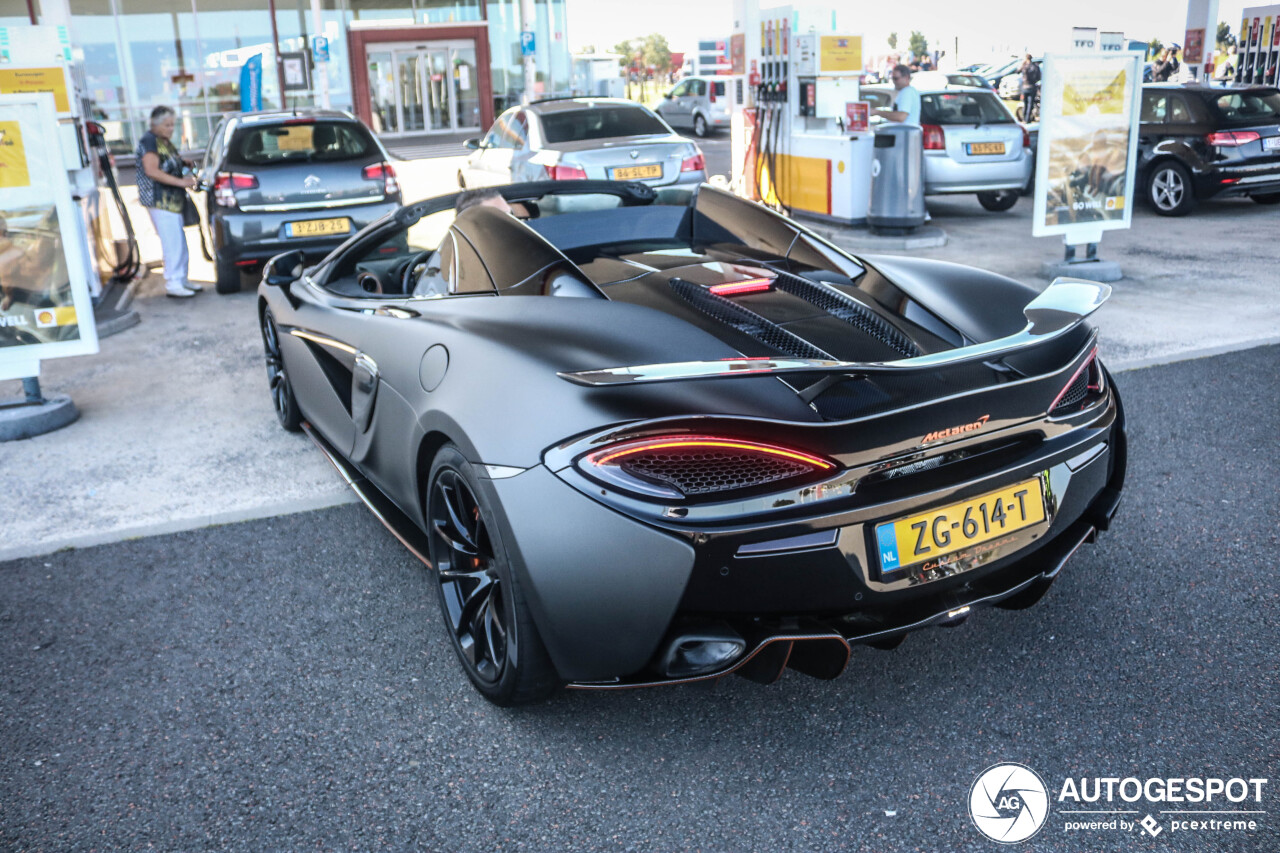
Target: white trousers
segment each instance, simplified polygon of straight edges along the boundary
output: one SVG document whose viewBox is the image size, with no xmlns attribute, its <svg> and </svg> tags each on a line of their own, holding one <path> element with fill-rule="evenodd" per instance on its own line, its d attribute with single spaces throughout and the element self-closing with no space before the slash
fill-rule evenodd
<svg viewBox="0 0 1280 853">
<path fill-rule="evenodd" d="M 189 254 L 184 231 L 182 214 L 148 207 L 147 210 L 161 243 L 166 290 L 173 291 L 185 288 L 188 281 Z"/>
</svg>

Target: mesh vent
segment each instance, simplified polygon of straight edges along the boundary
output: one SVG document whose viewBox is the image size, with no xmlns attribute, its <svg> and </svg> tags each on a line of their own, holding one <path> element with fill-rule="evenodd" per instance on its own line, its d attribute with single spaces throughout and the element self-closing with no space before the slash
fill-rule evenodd
<svg viewBox="0 0 1280 853">
<path fill-rule="evenodd" d="M 678 278 L 672 278 L 669 283 L 674 292 L 700 311 L 713 319 L 730 326 L 779 352 L 800 358 L 831 360 L 832 356 L 752 311 L 725 298 L 712 293 L 703 287 Z"/>
<path fill-rule="evenodd" d="M 636 454 L 623 461 L 620 466 L 624 472 L 634 477 L 674 488 L 686 496 L 693 496 L 740 490 L 769 484 L 812 472 L 814 468 L 800 461 L 727 448 L 702 447 L 696 448 L 663 450 Z"/>
<path fill-rule="evenodd" d="M 807 301 L 831 315 L 851 325 L 906 357 L 914 357 L 921 354 L 919 348 L 904 335 L 866 305 L 838 290 L 780 270 L 774 270 L 777 276 L 774 283 L 775 287 Z"/>
<path fill-rule="evenodd" d="M 1097 380 L 1097 367 L 1095 361 L 1090 361 L 1071 382 L 1049 413 L 1050 416 L 1060 416 L 1070 414 L 1083 409 L 1090 399 L 1091 387 Z"/>
</svg>

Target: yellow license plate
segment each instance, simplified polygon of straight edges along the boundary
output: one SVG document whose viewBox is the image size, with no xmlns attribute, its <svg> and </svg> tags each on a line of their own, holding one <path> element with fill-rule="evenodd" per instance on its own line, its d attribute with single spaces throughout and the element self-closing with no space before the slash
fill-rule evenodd
<svg viewBox="0 0 1280 853">
<path fill-rule="evenodd" d="M 612 178 L 616 180 L 630 180 L 652 178 L 657 178 L 662 176 L 662 165 L 649 165 L 629 167 L 620 167 L 612 169 Z"/>
<path fill-rule="evenodd" d="M 1045 521 L 1046 512 L 1039 478 L 1034 478 L 972 499 L 876 526 L 876 535 L 882 571 L 890 572 L 956 552 Z"/>
<path fill-rule="evenodd" d="M 302 237 L 323 236 L 348 233 L 350 229 L 350 221 L 344 217 L 335 219 L 313 220 L 287 223 L 286 232 L 288 237 Z"/>
<path fill-rule="evenodd" d="M 984 142 L 982 143 L 970 143 L 968 147 L 970 155 L 1004 155 L 1006 150 L 1004 142 Z"/>
</svg>

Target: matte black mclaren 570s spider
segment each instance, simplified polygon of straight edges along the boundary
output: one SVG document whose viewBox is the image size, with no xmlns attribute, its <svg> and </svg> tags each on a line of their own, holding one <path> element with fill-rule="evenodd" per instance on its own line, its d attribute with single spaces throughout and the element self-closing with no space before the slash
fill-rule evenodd
<svg viewBox="0 0 1280 853">
<path fill-rule="evenodd" d="M 1107 528 L 1119 502 L 1126 464 L 1124 411 L 1086 319 L 1110 294 L 1105 284 L 1059 279 L 1042 291 L 971 267 L 903 257 L 850 257 L 784 216 L 710 186 L 664 190 L 633 183 L 578 181 L 501 187 L 520 217 L 484 205 L 453 216 L 454 195 L 411 204 L 363 229 L 312 269 L 295 253 L 278 256 L 267 266 L 258 303 L 273 401 L 285 429 L 305 429 L 388 527 L 433 570 L 448 636 L 475 688 L 498 705 L 535 702 L 561 686 L 612 689 L 740 675 L 768 683 L 788 667 L 824 679 L 840 674 L 855 643 L 890 648 L 915 628 L 956 624 L 979 607 L 1027 608 L 1042 596 L 1075 549 Z"/>
</svg>

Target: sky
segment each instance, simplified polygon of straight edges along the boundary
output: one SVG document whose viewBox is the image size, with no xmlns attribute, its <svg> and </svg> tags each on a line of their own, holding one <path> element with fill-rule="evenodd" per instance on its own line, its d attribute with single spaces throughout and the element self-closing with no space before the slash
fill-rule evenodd
<svg viewBox="0 0 1280 853">
<path fill-rule="evenodd" d="M 837 9 L 837 24 L 842 33 L 864 35 L 864 53 L 888 52 L 887 35 L 895 30 L 903 47 L 912 30 L 921 30 L 934 49 L 957 51 L 961 64 L 1027 50 L 1036 53 L 1065 50 L 1072 26 L 1095 27 L 1103 31 L 1121 31 L 1131 38 L 1182 43 L 1186 26 L 1186 2 L 1162 0 L 1073 0 L 1057 8 L 1035 7 L 1023 0 L 980 0 L 974 4 L 949 0 L 914 0 L 908 3 L 859 0 L 841 0 L 826 6 Z M 733 29 L 733 0 L 644 0 L 639 14 L 635 0 L 566 0 L 569 44 L 574 51 L 590 45 L 606 51 L 624 39 L 660 32 L 666 36 L 673 51 L 690 51 L 699 39 L 726 38 Z M 1228 22 L 1234 33 L 1238 28 L 1244 3 L 1237 0 L 1219 0 L 1218 20 Z M 805 9 L 821 8 L 819 4 L 806 0 Z M 1246 5 L 1270 5 L 1264 0 L 1253 0 Z M 760 6 L 785 5 L 764 1 Z"/>
</svg>

